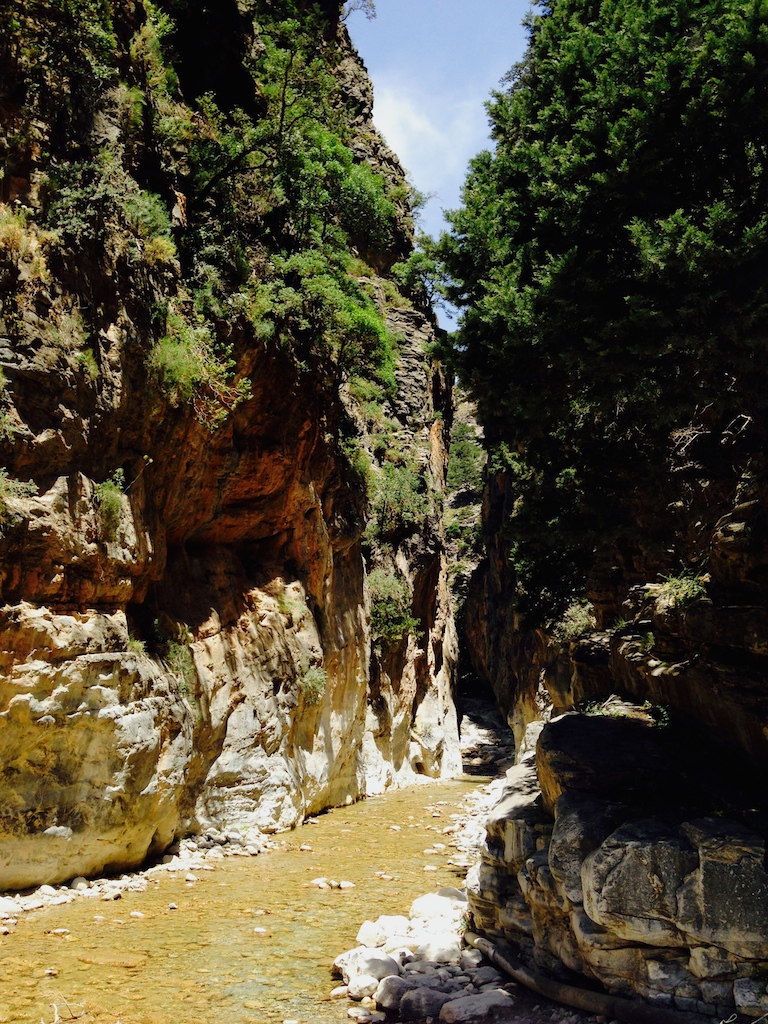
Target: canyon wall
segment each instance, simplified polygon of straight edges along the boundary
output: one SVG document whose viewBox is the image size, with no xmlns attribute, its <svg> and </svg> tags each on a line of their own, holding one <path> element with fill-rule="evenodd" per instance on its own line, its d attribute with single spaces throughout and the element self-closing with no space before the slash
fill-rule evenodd
<svg viewBox="0 0 768 1024">
<path fill-rule="evenodd" d="M 46 4 L 3 27 L 0 91 L 4 175 L 0 183 L 0 447 L 4 468 L 0 481 L 0 888 L 16 888 L 137 866 L 183 833 L 236 828 L 244 834 L 290 828 L 312 813 L 399 785 L 461 770 L 453 692 L 456 645 L 447 589 L 441 513 L 452 390 L 429 354 L 434 323 L 387 279 L 391 264 L 408 253 L 412 228 L 404 173 L 371 124 L 371 86 L 333 4 L 299 4 L 290 23 L 270 3 L 224 3 L 214 16 L 199 4 L 124 3 L 65 14 Z M 395 473 L 420 511 L 382 524 L 382 495 Z M 324 222 L 285 192 L 302 175 L 303 189 L 324 187 Z M 401 624 L 383 637 L 370 633 L 395 588 Z M 367 238 L 360 196 L 377 208 L 387 231 Z M 358 188 L 347 195 L 336 169 L 347 161 Z M 299 80 L 322 85 L 322 97 L 302 97 Z"/>
<path fill-rule="evenodd" d="M 526 628 L 503 524 L 515 497 L 504 474 L 488 476 L 484 518 L 489 556 L 473 580 L 466 621 L 475 670 L 492 686 L 516 738 L 518 765 L 509 772 L 504 797 L 491 816 L 482 860 L 468 883 L 477 928 L 515 943 L 534 962 L 570 982 L 598 981 L 610 992 L 723 1019 L 737 1012 L 756 1019 L 767 1011 L 768 874 L 766 867 L 765 769 L 768 758 L 765 649 L 765 496 L 758 452 L 707 453 L 708 437 L 689 438 L 683 455 L 672 438 L 666 493 L 637 494 L 636 536 L 597 553 L 586 596 L 550 627 Z M 681 573 L 680 564 L 699 568 Z"/>
</svg>

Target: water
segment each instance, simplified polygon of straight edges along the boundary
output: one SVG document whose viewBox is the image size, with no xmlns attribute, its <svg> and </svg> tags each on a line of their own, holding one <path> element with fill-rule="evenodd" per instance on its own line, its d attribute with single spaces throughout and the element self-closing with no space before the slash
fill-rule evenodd
<svg viewBox="0 0 768 1024">
<path fill-rule="evenodd" d="M 397 791 L 319 816 L 316 822 L 279 837 L 281 849 L 253 858 L 228 858 L 211 871 L 194 870 L 199 882 L 185 883 L 185 873 L 155 875 L 146 892 L 126 892 L 117 903 L 86 898 L 23 916 L 12 936 L 0 937 L 0 1024 L 52 1024 L 57 1006 L 61 1022 L 76 1017 L 84 1024 L 277 1024 L 287 1020 L 308 1024 L 341 1024 L 346 1020 L 347 1001 L 330 1001 L 330 965 L 339 952 L 353 946 L 360 923 L 383 914 L 406 913 L 415 896 L 459 883 L 464 871 L 451 866 L 450 834 L 443 834 L 464 797 L 483 780 L 474 777 Z M 352 881 L 356 888 L 323 890 L 309 884 L 316 877 Z M 423 853 L 437 841 L 447 845 L 437 856 Z M 377 871 L 393 876 L 389 882 L 377 877 Z"/>
</svg>

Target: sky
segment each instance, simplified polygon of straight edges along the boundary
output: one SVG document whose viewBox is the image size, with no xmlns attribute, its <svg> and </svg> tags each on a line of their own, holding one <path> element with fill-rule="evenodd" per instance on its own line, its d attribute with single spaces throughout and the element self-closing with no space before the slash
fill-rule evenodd
<svg viewBox="0 0 768 1024">
<path fill-rule="evenodd" d="M 523 57 L 527 36 L 521 22 L 531 6 L 528 0 L 376 0 L 377 18 L 368 21 L 361 10 L 350 13 L 347 23 L 350 35 L 369 72 L 374 88 L 374 122 L 411 176 L 412 183 L 424 193 L 434 193 L 422 216 L 420 228 L 435 236 L 446 227 L 441 210 L 457 207 L 470 158 L 490 146 L 487 114 L 484 105 L 505 74 Z"/>
</svg>

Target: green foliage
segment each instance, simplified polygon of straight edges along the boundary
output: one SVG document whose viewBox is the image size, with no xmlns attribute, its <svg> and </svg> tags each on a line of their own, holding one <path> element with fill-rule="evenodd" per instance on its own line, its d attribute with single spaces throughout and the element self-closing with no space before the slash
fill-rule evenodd
<svg viewBox="0 0 768 1024">
<path fill-rule="evenodd" d="M 65 243 L 76 249 L 93 242 L 105 243 L 109 236 L 119 231 L 131 233 L 146 244 L 165 238 L 170 244 L 170 221 L 167 208 L 158 196 L 141 189 L 125 169 L 118 153 L 105 147 L 94 160 L 62 162 L 51 176 L 47 188 L 47 223 L 57 231 Z"/>
<path fill-rule="evenodd" d="M 392 276 L 402 290 L 416 301 L 434 306 L 444 305 L 445 285 L 445 274 L 440 258 L 437 244 L 431 237 L 423 233 L 418 233 L 416 240 L 416 246 L 407 259 L 392 266 Z"/>
<path fill-rule="evenodd" d="M 655 644 L 655 636 L 652 632 L 648 631 L 640 638 L 640 648 L 643 653 L 649 653 L 653 648 Z"/>
<path fill-rule="evenodd" d="M 450 491 L 464 490 L 479 491 L 482 487 L 482 476 L 484 461 L 484 454 L 476 433 L 472 426 L 466 423 L 458 423 L 452 432 L 446 483 Z"/>
<path fill-rule="evenodd" d="M 117 469 L 112 476 L 95 487 L 95 496 L 99 511 L 99 521 L 102 535 L 105 540 L 112 541 L 116 539 L 122 515 L 122 502 L 125 484 L 125 478 L 123 469 Z"/>
<path fill-rule="evenodd" d="M 198 677 L 190 645 L 192 640 L 192 636 L 188 627 L 182 623 L 175 622 L 165 615 L 160 619 L 155 619 L 153 626 L 153 647 L 177 679 L 180 693 L 184 697 L 194 696 Z"/>
<path fill-rule="evenodd" d="M 9 505 L 9 501 L 14 501 L 37 494 L 37 487 L 33 482 L 22 481 L 9 477 L 6 469 L 0 469 L 0 536 L 7 527 L 17 524 L 21 520 L 21 516 Z"/>
<path fill-rule="evenodd" d="M 327 673 L 322 667 L 316 666 L 311 666 L 304 671 L 298 682 L 299 692 L 305 705 L 310 706 L 315 706 L 321 703 L 327 679 Z"/>
<path fill-rule="evenodd" d="M 14 423 L 11 414 L 6 406 L 10 403 L 10 397 L 8 391 L 8 382 L 4 372 L 0 366 L 0 441 L 4 440 L 9 441 L 13 440 L 15 433 Z"/>
<path fill-rule="evenodd" d="M 144 641 L 130 634 L 127 644 L 127 648 L 128 652 L 136 654 L 142 654 L 146 653 L 146 646 Z"/>
<path fill-rule="evenodd" d="M 670 430 L 682 428 L 705 410 L 710 434 L 718 434 L 737 416 L 749 417 L 750 443 L 764 447 L 768 391 L 765 339 L 768 335 L 768 172 L 764 154 L 768 128 L 768 106 L 764 100 L 764 69 L 768 63 L 768 14 L 761 0 L 606 0 L 598 5 L 576 0 L 556 0 L 531 17 L 529 51 L 489 106 L 496 148 L 475 158 L 463 194 L 464 208 L 451 214 L 453 233 L 441 242 L 441 253 L 453 281 L 448 296 L 465 310 L 453 353 L 492 444 L 506 443 L 515 460 L 507 531 L 521 583 L 542 617 L 564 607 L 582 585 L 594 548 L 632 530 L 632 497 L 636 489 L 660 487 Z"/>
<path fill-rule="evenodd" d="M 552 637 L 558 644 L 567 644 L 587 633 L 594 630 L 596 626 L 596 622 L 593 608 L 587 599 L 576 599 L 570 604 L 561 617 L 552 628 Z"/>
<path fill-rule="evenodd" d="M 166 324 L 167 332 L 153 347 L 148 358 L 149 369 L 159 382 L 161 389 L 173 406 L 191 404 L 198 419 L 213 432 L 235 407 L 250 395 L 250 384 L 247 380 L 233 381 L 235 366 L 230 347 L 219 344 L 209 323 L 199 314 L 194 313 L 186 317 L 175 307 L 168 310 Z"/>
<path fill-rule="evenodd" d="M 148 240 L 158 236 L 170 236 L 170 223 L 169 214 L 166 206 L 158 195 L 143 190 L 139 190 L 127 196 L 123 204 L 123 208 L 126 220 L 135 233 L 143 239 Z"/>
<path fill-rule="evenodd" d="M 99 367 L 92 349 L 88 348 L 78 353 L 77 357 L 77 361 L 88 380 L 94 382 L 99 379 L 100 373 Z"/>
<path fill-rule="evenodd" d="M 419 622 L 411 615 L 411 606 L 412 598 L 410 588 L 404 579 L 394 571 L 388 571 L 378 566 L 368 575 L 368 584 L 371 601 L 371 632 L 373 645 L 382 653 L 395 648 L 408 634 L 416 632 Z"/>
<path fill-rule="evenodd" d="M 445 515 L 445 537 L 456 545 L 456 553 L 459 558 L 479 558 L 482 553 L 482 529 L 481 510 L 478 502 L 447 509 Z"/>
<path fill-rule="evenodd" d="M 694 602 L 707 596 L 705 581 L 703 577 L 692 574 L 688 575 L 672 576 L 666 578 L 659 591 L 659 596 L 667 600 L 674 608 L 681 609 Z"/>
<path fill-rule="evenodd" d="M 380 471 L 375 475 L 371 503 L 371 514 L 367 530 L 368 537 L 379 542 L 390 541 L 398 535 L 415 533 L 424 522 L 430 511 L 430 503 L 424 478 L 413 465 L 397 465 L 386 461 Z"/>
<path fill-rule="evenodd" d="M 197 679 L 197 674 L 191 650 L 187 642 L 170 640 L 167 644 L 165 658 L 167 665 L 179 681 L 179 691 L 184 697 L 194 694 L 194 689 Z"/>
<path fill-rule="evenodd" d="M 302 368 L 321 367 L 337 380 L 357 371 L 379 372 L 388 388 L 394 386 L 391 355 L 393 345 L 372 299 L 361 284 L 363 258 L 387 249 L 396 231 L 398 214 L 383 177 L 358 160 L 350 147 L 344 97 L 334 67 L 343 57 L 333 42 L 318 52 L 317 41 L 324 24 L 318 13 L 277 22 L 265 11 L 259 23 L 263 48 L 253 68 L 264 110 L 259 118 L 242 109 L 224 110 L 212 93 L 201 98 L 196 135 L 189 148 L 194 190 L 190 203 L 193 213 L 181 256 L 190 260 L 200 295 L 205 295 L 206 310 L 222 318 L 243 314 L 257 338 L 265 343 L 275 340 Z M 234 287 L 238 294 L 234 303 L 224 300 Z"/>
<path fill-rule="evenodd" d="M 48 106 L 66 110 L 73 121 L 92 111 L 98 88 L 113 78 L 115 73 L 117 42 L 114 34 L 109 0 L 48 0 L 48 2 L 3 4 L 0 10 L 0 51 L 20 63 L 29 77 L 30 91 L 36 94 L 45 89 Z M 56 75 L 48 78 L 45 74 L 51 54 L 55 54 Z"/>
</svg>

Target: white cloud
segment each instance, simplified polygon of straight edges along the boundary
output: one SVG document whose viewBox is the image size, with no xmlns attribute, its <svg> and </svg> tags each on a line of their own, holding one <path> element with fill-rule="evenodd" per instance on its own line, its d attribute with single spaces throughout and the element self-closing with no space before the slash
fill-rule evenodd
<svg viewBox="0 0 768 1024">
<path fill-rule="evenodd" d="M 467 98 L 465 92 L 460 100 L 450 95 L 436 96 L 425 91 L 423 86 L 401 80 L 383 80 L 379 77 L 376 84 L 374 114 L 375 123 L 410 174 L 415 185 L 424 192 L 437 194 L 424 217 L 426 230 L 433 232 L 439 230 L 441 223 L 440 209 L 457 206 L 469 159 L 488 145 L 487 120 L 482 98 Z"/>
</svg>

